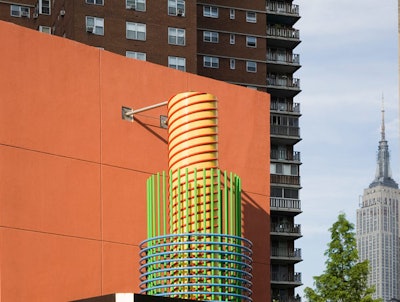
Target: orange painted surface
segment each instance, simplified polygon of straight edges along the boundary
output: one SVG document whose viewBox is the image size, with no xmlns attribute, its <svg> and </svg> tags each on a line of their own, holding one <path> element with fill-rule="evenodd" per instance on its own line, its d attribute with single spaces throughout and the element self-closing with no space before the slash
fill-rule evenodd
<svg viewBox="0 0 400 302">
<path fill-rule="evenodd" d="M 165 101 L 177 93 L 187 91 L 204 91 L 218 97 L 218 148 L 220 168 L 236 173 L 241 177 L 243 189 L 243 235 L 254 243 L 253 301 L 269 301 L 269 110 L 269 96 L 263 93 L 148 63 L 126 58 L 65 39 L 54 37 L 0 21 L 0 38 L 7 47 L 0 47 L 0 301 L 64 301 L 124 291 L 138 292 L 138 261 L 139 243 L 146 237 L 145 180 L 151 174 L 168 169 L 167 131 L 159 127 L 159 114 L 166 115 L 166 106 L 138 114 L 133 123 L 121 119 L 121 106 L 127 106 L 136 109 Z"/>
</svg>

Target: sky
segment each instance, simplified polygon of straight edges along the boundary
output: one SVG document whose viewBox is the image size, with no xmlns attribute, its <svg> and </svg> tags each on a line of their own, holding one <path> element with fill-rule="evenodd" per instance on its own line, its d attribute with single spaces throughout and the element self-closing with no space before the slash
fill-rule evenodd
<svg viewBox="0 0 400 302">
<path fill-rule="evenodd" d="M 294 27 L 300 30 L 301 43 L 294 51 L 300 55 L 301 69 L 295 73 L 295 77 L 300 79 L 302 92 L 294 99 L 301 104 L 300 126 L 302 141 L 295 146 L 295 150 L 301 152 L 302 167 L 300 172 L 302 189 L 300 193 L 303 213 L 296 217 L 295 223 L 301 224 L 303 238 L 296 241 L 296 247 L 301 248 L 303 261 L 296 266 L 296 271 L 301 272 L 303 285 L 296 291 L 302 296 L 305 287 L 313 287 L 313 277 L 324 273 L 326 257 L 324 255 L 330 241 L 330 228 L 341 212 L 345 213 L 348 220 L 356 225 L 356 211 L 359 207 L 359 201 L 364 189 L 368 187 L 375 177 L 377 148 L 380 138 L 382 95 L 384 100 L 386 136 L 391 154 L 392 177 L 400 184 L 398 82 L 398 55 L 397 0 L 373 0 L 356 1 L 342 0 L 295 0 L 294 3 L 299 5 L 301 18 Z"/>
</svg>

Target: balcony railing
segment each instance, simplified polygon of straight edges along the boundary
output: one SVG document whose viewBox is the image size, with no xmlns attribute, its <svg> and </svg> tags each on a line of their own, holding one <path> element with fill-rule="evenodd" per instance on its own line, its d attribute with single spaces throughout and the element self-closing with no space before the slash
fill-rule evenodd
<svg viewBox="0 0 400 302">
<path fill-rule="evenodd" d="M 300 178 L 299 176 L 281 175 L 275 174 L 271 174 L 270 177 L 270 181 L 271 183 L 280 184 L 294 185 L 299 186 L 300 184 Z"/>
<path fill-rule="evenodd" d="M 294 249 L 271 248 L 271 256 L 274 257 L 294 258 L 301 259 L 301 249 L 297 248 L 293 250 Z"/>
<path fill-rule="evenodd" d="M 270 208 L 275 208 L 285 210 L 296 210 L 300 211 L 301 209 L 301 201 L 298 199 L 281 198 L 277 197 L 271 197 L 270 200 Z"/>
<path fill-rule="evenodd" d="M 300 137 L 300 127 L 289 126 L 277 125 L 270 125 L 270 131 L 271 135 L 289 136 L 294 137 Z"/>
<path fill-rule="evenodd" d="M 279 111 L 289 112 L 293 112 L 300 113 L 300 103 L 295 103 L 276 101 L 272 101 L 270 105 L 270 110 Z"/>
<path fill-rule="evenodd" d="M 300 89 L 300 79 L 295 78 L 291 78 L 284 76 L 280 76 L 276 77 L 272 76 L 269 75 L 267 78 L 267 85 L 271 86 L 275 86 L 287 88 L 291 88 Z"/>
<path fill-rule="evenodd" d="M 300 302 L 302 301 L 300 296 L 298 295 L 294 297 L 287 297 L 283 298 L 278 296 L 277 297 L 273 296 L 271 301 L 274 302 Z"/>
<path fill-rule="evenodd" d="M 271 277 L 271 281 L 280 282 L 301 283 L 301 273 L 280 273 L 272 272 Z"/>
<path fill-rule="evenodd" d="M 288 53 L 286 54 L 282 54 L 274 52 L 267 52 L 267 61 L 277 62 L 277 63 L 296 64 L 296 65 L 300 64 L 300 55 L 298 54 L 292 54 Z"/>
<path fill-rule="evenodd" d="M 281 13 L 288 14 L 292 15 L 299 16 L 299 5 L 289 4 L 290 3 L 272 2 L 268 1 L 266 6 L 266 10 L 269 12 Z"/>
<path fill-rule="evenodd" d="M 300 38 L 300 34 L 299 30 L 291 28 L 282 27 L 276 26 L 267 26 L 267 36 L 269 36 L 281 38 L 296 40 L 299 40 Z"/>
<path fill-rule="evenodd" d="M 284 150 L 279 150 L 273 149 L 272 148 L 270 157 L 271 159 L 280 160 L 284 160 L 300 162 L 300 152 L 297 151 L 291 152 Z"/>
<path fill-rule="evenodd" d="M 301 226 L 300 224 L 278 223 L 272 223 L 271 226 L 271 234 L 272 232 L 277 233 L 286 233 L 290 234 L 301 235 Z"/>
</svg>

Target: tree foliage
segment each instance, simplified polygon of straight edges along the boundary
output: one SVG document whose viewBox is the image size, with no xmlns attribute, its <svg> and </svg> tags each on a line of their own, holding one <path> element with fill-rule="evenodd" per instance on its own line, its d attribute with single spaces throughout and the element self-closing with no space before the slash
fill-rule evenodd
<svg viewBox="0 0 400 302">
<path fill-rule="evenodd" d="M 329 230 L 331 233 L 331 240 L 324 254 L 327 258 L 326 263 L 326 269 L 322 275 L 313 277 L 315 289 L 307 287 L 304 291 L 306 299 L 310 302 L 377 302 L 383 300 L 377 299 L 373 299 L 372 295 L 375 291 L 373 287 L 368 287 L 367 282 L 368 273 L 369 269 L 367 260 L 362 262 L 359 261 L 354 230 L 354 225 L 347 220 L 345 214 L 341 213 L 336 221 Z"/>
</svg>

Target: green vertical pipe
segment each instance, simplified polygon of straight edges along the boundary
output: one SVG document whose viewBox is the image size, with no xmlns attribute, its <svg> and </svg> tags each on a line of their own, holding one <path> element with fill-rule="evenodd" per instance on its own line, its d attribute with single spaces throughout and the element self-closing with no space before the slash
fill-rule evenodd
<svg viewBox="0 0 400 302">
<path fill-rule="evenodd" d="M 217 187 L 217 196 L 218 218 L 218 233 L 221 234 L 222 234 L 222 209 L 221 190 L 221 174 L 219 169 L 217 169 L 217 182 L 218 180 Z"/>
<path fill-rule="evenodd" d="M 229 186 L 230 190 L 229 191 L 230 212 L 230 234 L 232 235 L 236 235 L 235 228 L 236 221 L 234 219 L 235 212 L 235 208 L 237 203 L 236 199 L 232 198 L 234 197 L 233 192 L 234 192 L 233 179 L 233 174 L 232 172 L 230 173 Z"/>
<path fill-rule="evenodd" d="M 169 211 L 169 230 L 170 228 L 169 234 L 172 234 L 173 228 L 173 198 L 172 200 L 173 193 L 172 176 L 172 172 L 170 169 L 169 174 Z"/>
<path fill-rule="evenodd" d="M 156 193 L 155 206 L 155 210 L 157 214 L 157 232 L 156 236 L 160 236 L 160 173 L 157 173 L 156 180 Z"/>
<path fill-rule="evenodd" d="M 195 231 L 197 234 L 198 230 L 198 222 L 199 218 L 197 212 L 198 214 L 197 207 L 198 200 L 197 183 L 197 170 L 195 167 L 194 172 L 194 193 L 193 197 L 194 201 L 194 210 L 195 218 L 194 222 L 195 226 Z"/>
<path fill-rule="evenodd" d="M 241 225 L 242 221 L 241 204 L 241 180 L 238 176 L 237 178 L 238 184 L 238 191 L 237 195 L 238 195 L 237 199 L 238 203 L 238 223 L 239 229 L 238 236 L 242 237 L 242 230 Z"/>
<path fill-rule="evenodd" d="M 189 187 L 188 180 L 188 168 L 186 168 L 185 171 L 185 200 L 186 198 L 185 202 L 186 210 L 185 208 L 186 222 L 186 233 L 189 233 L 189 192 L 188 192 Z"/>
<path fill-rule="evenodd" d="M 224 220 L 225 224 L 224 231 L 225 234 L 230 234 L 228 225 L 229 221 L 229 216 L 228 209 L 229 205 L 228 200 L 228 188 L 227 177 L 227 173 L 228 172 L 224 171 L 224 199 L 223 197 L 224 203 Z"/>
<path fill-rule="evenodd" d="M 146 220 L 147 234 L 147 238 L 150 238 L 149 227 L 149 220 L 150 222 L 149 215 L 149 198 L 150 200 L 149 193 L 150 188 L 149 183 L 149 179 L 147 179 L 146 184 Z"/>
<path fill-rule="evenodd" d="M 207 169 L 203 168 L 203 201 L 202 205 L 203 209 L 203 232 L 206 233 L 206 170 Z"/>
<path fill-rule="evenodd" d="M 211 227 L 211 232 L 214 233 L 214 174 L 214 170 L 215 169 L 211 168 L 210 180 L 211 184 L 210 189 L 210 202 L 211 218 L 211 222 L 210 229 Z"/>
<path fill-rule="evenodd" d="M 178 212 L 178 229 L 177 233 L 179 234 L 181 231 L 181 186 L 180 167 L 178 170 L 178 177 L 177 181 L 178 187 L 178 196 L 177 200 Z"/>
<path fill-rule="evenodd" d="M 163 186 L 162 184 L 163 194 L 163 199 L 162 197 L 163 203 L 163 234 L 161 235 L 166 235 L 166 221 L 167 217 L 166 200 L 166 178 L 165 171 L 163 171 L 162 174 L 162 180 Z"/>
</svg>

